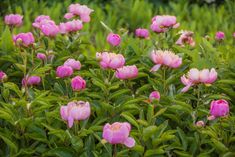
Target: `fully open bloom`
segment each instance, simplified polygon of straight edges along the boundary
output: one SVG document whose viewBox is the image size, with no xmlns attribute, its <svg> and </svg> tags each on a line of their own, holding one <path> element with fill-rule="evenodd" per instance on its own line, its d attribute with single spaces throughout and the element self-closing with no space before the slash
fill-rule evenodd
<svg viewBox="0 0 235 157">
<path fill-rule="evenodd" d="M 40 28 L 42 24 L 50 21 L 50 22 L 54 23 L 55 22 L 51 20 L 49 16 L 45 15 L 41 15 L 37 17 L 32 25 L 34 26 L 32 27 L 39 28 Z"/>
<path fill-rule="evenodd" d="M 128 147 L 131 148 L 135 146 L 135 140 L 131 137 L 129 137 L 129 136 L 131 129 L 131 125 L 129 123 L 125 122 L 124 123 L 118 122 L 116 122 L 110 125 L 108 122 L 103 128 L 103 138 L 111 144 L 123 144 Z"/>
<path fill-rule="evenodd" d="M 173 68 L 178 68 L 182 63 L 182 58 L 181 58 L 177 55 L 170 51 L 154 50 L 151 53 L 151 59 L 156 65 L 152 67 L 150 71 L 156 71 L 162 66 L 160 65 L 165 65 L 165 66 Z"/>
<path fill-rule="evenodd" d="M 150 102 L 151 102 L 156 99 L 156 100 L 160 100 L 160 93 L 158 91 L 154 91 L 150 93 L 149 98 Z"/>
<path fill-rule="evenodd" d="M 22 16 L 18 14 L 8 14 L 10 15 L 6 15 L 4 19 L 5 24 L 9 25 L 10 26 L 16 26 L 17 27 L 22 25 L 22 22 L 23 16 Z"/>
<path fill-rule="evenodd" d="M 0 82 L 1 82 L 7 78 L 7 75 L 2 71 L 0 71 Z"/>
<path fill-rule="evenodd" d="M 20 33 L 16 35 L 13 36 L 13 40 L 16 45 L 19 46 L 23 46 L 27 47 L 31 45 L 35 42 L 33 34 L 30 32 L 26 33 Z"/>
<path fill-rule="evenodd" d="M 194 33 L 190 31 L 182 31 L 180 36 L 178 40 L 177 39 L 176 44 L 182 46 L 182 47 L 186 44 L 190 45 L 191 46 L 195 46 L 195 42 L 193 38 L 192 38 Z"/>
<path fill-rule="evenodd" d="M 74 92 L 75 91 L 79 91 L 86 88 L 86 82 L 82 77 L 78 76 L 74 77 L 71 81 L 71 86 Z"/>
<path fill-rule="evenodd" d="M 37 85 L 41 82 L 41 78 L 38 76 L 26 76 L 26 77 L 22 79 L 22 85 L 24 86 L 28 86 Z"/>
<path fill-rule="evenodd" d="M 80 61 L 73 59 L 67 59 L 64 63 L 65 66 L 69 66 L 74 70 L 80 70 L 81 69 L 81 65 Z"/>
<path fill-rule="evenodd" d="M 37 53 L 37 56 L 36 57 L 41 60 L 44 61 L 47 59 L 46 55 L 43 53 Z"/>
<path fill-rule="evenodd" d="M 60 23 L 59 27 L 61 35 L 62 34 L 67 34 L 65 33 L 75 32 L 82 29 L 83 27 L 83 25 L 81 21 L 79 20 L 72 20 L 74 21 L 69 21 L 65 23 Z"/>
<path fill-rule="evenodd" d="M 72 101 L 67 104 L 67 106 L 61 106 L 60 110 L 60 114 L 62 119 L 68 122 L 69 129 L 70 128 L 72 127 L 75 120 L 79 121 L 80 120 L 85 120 L 90 117 L 91 111 L 91 110 L 89 102 L 79 101 Z"/>
<path fill-rule="evenodd" d="M 96 57 L 99 61 L 100 59 L 100 66 L 104 69 L 110 68 L 113 69 L 122 68 L 120 67 L 124 66 L 125 62 L 125 57 L 124 59 L 123 55 L 119 54 L 104 52 L 100 53 L 98 52 L 96 53 Z"/>
<path fill-rule="evenodd" d="M 57 66 L 56 73 L 57 77 L 63 78 L 71 76 L 73 73 L 73 69 L 69 66 L 62 65 L 58 67 Z"/>
<path fill-rule="evenodd" d="M 110 33 L 109 33 L 106 39 L 108 43 L 112 45 L 112 46 L 116 46 L 120 45 L 121 39 L 119 35 L 118 34 Z"/>
<path fill-rule="evenodd" d="M 71 13 L 71 14 L 80 16 L 81 21 L 86 22 L 90 22 L 90 14 L 95 10 L 93 10 L 89 8 L 85 5 L 81 5 L 78 3 L 74 4 L 71 4 L 69 7 L 69 13 Z M 74 17 L 71 15 L 66 15 L 67 19 L 70 18 Z"/>
<path fill-rule="evenodd" d="M 212 70 L 206 69 L 201 70 L 201 71 L 195 68 L 191 68 L 186 77 L 184 74 L 181 78 L 181 82 L 186 86 L 182 89 L 182 92 L 184 92 L 188 91 L 190 87 L 198 83 L 211 84 L 217 79 L 217 73 L 214 68 L 210 69 Z"/>
<path fill-rule="evenodd" d="M 223 117 L 229 114 L 229 104 L 226 100 L 220 99 L 222 100 L 214 100 L 211 102 L 210 109 L 210 115 L 215 117 L 215 118 L 219 117 Z"/>
<path fill-rule="evenodd" d="M 225 36 L 224 32 L 218 31 L 220 32 L 217 32 L 215 37 L 217 41 L 218 40 L 222 40 L 226 37 Z"/>
<path fill-rule="evenodd" d="M 148 38 L 149 37 L 149 33 L 147 29 L 139 28 L 135 30 L 135 33 L 136 37 L 143 38 Z"/>
<path fill-rule="evenodd" d="M 158 15 L 152 18 L 152 22 L 151 27 L 152 31 L 159 33 L 165 32 L 170 28 L 177 28 L 179 25 L 179 23 L 177 23 L 176 18 L 175 16 L 165 15 L 159 16 L 161 15 Z"/>
<path fill-rule="evenodd" d="M 134 78 L 138 76 L 138 70 L 136 66 L 134 65 L 130 66 L 124 66 L 120 68 L 117 69 L 115 73 L 115 76 L 118 78 L 123 80 L 128 79 Z"/>
</svg>

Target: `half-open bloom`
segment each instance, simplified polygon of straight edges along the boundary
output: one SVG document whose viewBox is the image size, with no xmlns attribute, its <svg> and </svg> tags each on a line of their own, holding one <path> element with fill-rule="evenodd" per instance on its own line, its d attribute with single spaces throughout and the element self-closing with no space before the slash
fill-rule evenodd
<svg viewBox="0 0 235 157">
<path fill-rule="evenodd" d="M 193 38 L 193 35 L 194 33 L 190 31 L 182 31 L 180 36 L 178 40 L 177 39 L 176 44 L 181 46 L 184 47 L 185 45 L 186 44 L 191 46 L 195 46 L 195 42 Z"/>
<path fill-rule="evenodd" d="M 71 86 L 74 92 L 75 91 L 79 91 L 86 88 L 86 82 L 82 77 L 78 76 L 74 77 L 71 81 Z"/>
<path fill-rule="evenodd" d="M 156 100 L 160 100 L 160 93 L 158 91 L 154 91 L 150 93 L 149 98 L 150 102 L 151 102 L 156 99 Z"/>
<path fill-rule="evenodd" d="M 40 28 L 42 24 L 50 21 L 50 22 L 54 23 L 55 22 L 51 20 L 49 16 L 45 15 L 41 15 L 37 17 L 33 23 L 32 26 L 36 28 Z"/>
<path fill-rule="evenodd" d="M 23 16 L 22 16 L 18 14 L 8 14 L 10 15 L 6 15 L 4 19 L 5 24 L 9 25 L 10 26 L 17 26 L 15 27 L 21 26 L 23 22 L 22 23 Z"/>
<path fill-rule="evenodd" d="M 224 39 L 225 37 L 225 36 L 224 32 L 220 31 L 218 32 L 216 32 L 216 37 L 215 35 L 216 40 L 220 40 L 219 41 Z"/>
<path fill-rule="evenodd" d="M 138 76 L 138 68 L 134 65 L 130 66 L 124 66 L 120 68 L 117 69 L 115 73 L 115 76 L 120 79 L 124 80 L 126 79 L 130 79 L 134 78 Z"/>
<path fill-rule="evenodd" d="M 149 31 L 147 29 L 139 28 L 135 30 L 135 33 L 136 37 L 143 38 L 148 38 L 149 36 Z"/>
<path fill-rule="evenodd" d="M 129 136 L 131 129 L 131 125 L 129 123 L 125 122 L 124 123 L 120 122 L 116 122 L 112 124 L 107 123 L 103 128 L 103 138 L 111 144 L 123 144 L 128 147 L 131 148 L 135 146 L 135 142 L 134 138 L 130 137 Z"/>
<path fill-rule="evenodd" d="M 95 10 L 93 10 L 89 8 L 85 5 L 81 5 L 78 3 L 74 4 L 71 4 L 69 7 L 69 13 L 71 13 L 71 14 L 80 16 L 81 21 L 86 22 L 90 22 L 90 14 Z M 67 15 L 67 17 L 71 17 L 71 15 Z"/>
<path fill-rule="evenodd" d="M 40 84 L 41 80 L 42 79 L 38 76 L 26 76 L 26 77 L 22 79 L 22 85 L 25 86 L 29 86 L 36 85 Z"/>
<path fill-rule="evenodd" d="M 62 66 L 57 67 L 56 72 L 57 77 L 62 78 L 68 77 L 72 75 L 73 74 L 73 70 L 72 67 L 64 65 L 60 65 Z"/>
<path fill-rule="evenodd" d="M 96 53 L 96 57 L 99 61 L 100 59 L 100 66 L 104 69 L 110 68 L 111 69 L 115 69 L 123 67 L 125 63 L 125 59 L 122 54 L 118 54 L 105 52 L 100 53 L 98 52 Z"/>
<path fill-rule="evenodd" d="M 74 70 L 80 70 L 81 68 L 81 64 L 79 60 L 71 59 L 67 59 L 64 63 L 65 66 L 69 66 Z"/>
<path fill-rule="evenodd" d="M 32 45 L 35 41 L 33 34 L 30 32 L 26 33 L 20 33 L 16 35 L 13 36 L 13 40 L 15 44 L 15 45 L 20 46 L 28 47 L 28 46 Z"/>
<path fill-rule="evenodd" d="M 165 15 L 159 16 L 161 15 L 158 15 L 152 18 L 152 22 L 151 27 L 152 31 L 159 33 L 165 32 L 170 28 L 177 28 L 179 26 L 179 22 L 178 24 L 175 16 Z"/>
<path fill-rule="evenodd" d="M 215 117 L 215 118 L 219 117 L 223 117 L 229 114 L 229 103 L 225 100 L 222 99 L 218 100 L 214 100 L 211 102 L 210 109 L 210 115 Z"/>
<path fill-rule="evenodd" d="M 91 112 L 91 110 L 89 102 L 79 101 L 72 101 L 67 104 L 67 106 L 61 106 L 60 110 L 60 114 L 62 119 L 68 122 L 68 125 L 70 129 L 73 125 L 74 121 L 86 120 L 90 116 Z"/>
<path fill-rule="evenodd" d="M 108 43 L 112 45 L 112 46 L 116 46 L 120 45 L 121 39 L 122 38 L 118 35 L 119 34 L 109 33 L 106 39 Z"/>
<path fill-rule="evenodd" d="M 59 27 L 61 35 L 62 34 L 67 34 L 65 33 L 75 32 L 82 29 L 83 27 L 82 21 L 78 20 L 72 20 L 74 21 L 69 21 L 65 23 L 60 23 Z"/>
</svg>

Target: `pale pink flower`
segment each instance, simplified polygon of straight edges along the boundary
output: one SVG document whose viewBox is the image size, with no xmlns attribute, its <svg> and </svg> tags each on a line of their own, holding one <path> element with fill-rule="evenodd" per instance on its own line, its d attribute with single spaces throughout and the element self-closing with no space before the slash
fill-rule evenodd
<svg viewBox="0 0 235 157">
<path fill-rule="evenodd" d="M 204 121 L 200 120 L 202 121 L 197 121 L 196 124 L 197 127 L 204 127 L 205 125 Z"/>
<path fill-rule="evenodd" d="M 115 76 L 118 78 L 123 80 L 128 79 L 136 78 L 138 75 L 138 70 L 136 66 L 134 65 L 130 66 L 124 66 L 120 68 L 117 69 L 115 73 Z"/>
<path fill-rule="evenodd" d="M 228 115 L 229 113 L 229 103 L 225 100 L 221 99 L 219 100 L 214 100 L 211 102 L 210 109 L 210 115 L 211 115 L 217 118 L 218 117 L 223 117 Z"/>
<path fill-rule="evenodd" d="M 74 21 L 70 21 L 65 23 L 60 23 L 59 27 L 61 35 L 62 34 L 67 34 L 65 33 L 75 32 L 82 29 L 83 27 L 83 25 L 81 21 L 79 20 L 72 20 Z"/>
<path fill-rule="evenodd" d="M 179 22 L 178 24 L 175 16 L 165 15 L 159 16 L 161 15 L 158 15 L 152 18 L 152 22 L 151 27 L 152 31 L 159 33 L 165 32 L 170 28 L 175 28 L 179 27 Z"/>
<path fill-rule="evenodd" d="M 10 26 L 17 26 L 15 27 L 21 26 L 23 22 L 22 23 L 23 16 L 22 16 L 18 14 L 8 14 L 10 15 L 6 15 L 4 19 L 5 24 L 9 25 Z"/>
<path fill-rule="evenodd" d="M 150 71 L 157 71 L 162 65 L 173 68 L 178 68 L 182 63 L 182 58 L 181 58 L 177 55 L 170 51 L 154 50 L 151 53 L 151 59 L 156 65 L 152 67 Z"/>
<path fill-rule="evenodd" d="M 82 77 L 78 76 L 74 77 L 71 81 L 71 86 L 74 92 L 75 91 L 79 91 L 86 88 L 86 82 Z"/>
<path fill-rule="evenodd" d="M 37 17 L 32 25 L 34 26 L 32 27 L 39 28 L 40 28 L 42 24 L 47 22 L 51 22 L 55 24 L 54 21 L 51 20 L 49 16 L 45 15 L 41 15 Z"/>
<path fill-rule="evenodd" d="M 16 35 L 13 36 L 13 40 L 15 44 L 15 45 L 20 46 L 22 46 L 27 47 L 31 45 L 35 42 L 33 34 L 30 32 L 26 33 L 20 33 Z"/>
<path fill-rule="evenodd" d="M 124 66 L 125 62 L 125 57 L 124 59 L 123 55 L 119 54 L 104 52 L 100 53 L 98 52 L 96 53 L 96 57 L 99 61 L 100 59 L 100 66 L 104 69 L 111 68 L 109 69 L 113 69 L 122 68 L 120 67 Z"/>
<path fill-rule="evenodd" d="M 131 129 L 131 125 L 129 123 L 125 122 L 124 123 L 118 122 L 116 122 L 110 125 L 108 122 L 103 128 L 103 133 L 102 137 L 111 144 L 123 144 L 129 148 L 131 148 L 135 146 L 135 140 L 131 137 L 129 137 L 129 136 Z"/>
<path fill-rule="evenodd" d="M 40 29 L 45 36 L 51 37 L 55 37 L 59 32 L 60 31 L 58 26 L 54 23 L 51 21 L 46 21 L 48 22 L 41 23 Z"/>
<path fill-rule="evenodd" d="M 65 66 L 69 66 L 74 70 L 80 70 L 81 68 L 81 64 L 79 60 L 71 59 L 67 59 L 64 64 Z"/>
<path fill-rule="evenodd" d="M 177 39 L 176 44 L 181 46 L 184 47 L 186 43 L 187 44 L 191 46 L 195 46 L 195 42 L 193 38 L 193 32 L 189 31 L 182 31 L 180 36 L 178 40 Z"/>
<path fill-rule="evenodd" d="M 61 106 L 60 110 L 60 114 L 62 119 L 68 122 L 68 126 L 70 129 L 73 125 L 74 121 L 86 120 L 90 116 L 91 112 L 91 110 L 89 102 L 79 101 L 68 102 L 67 106 Z"/>
<path fill-rule="evenodd" d="M 78 3 L 74 4 L 71 4 L 69 7 L 69 13 L 73 13 L 71 14 L 80 16 L 81 21 L 86 22 L 90 22 L 90 14 L 95 10 L 93 10 L 89 8 L 85 5 L 81 5 Z"/>
<path fill-rule="evenodd" d="M 148 38 L 149 37 L 149 33 L 147 29 L 139 28 L 135 30 L 135 35 L 140 38 Z"/>
<path fill-rule="evenodd" d="M 66 13 L 64 16 L 64 18 L 69 19 L 73 18 L 74 16 L 74 14 L 70 13 Z"/>
</svg>

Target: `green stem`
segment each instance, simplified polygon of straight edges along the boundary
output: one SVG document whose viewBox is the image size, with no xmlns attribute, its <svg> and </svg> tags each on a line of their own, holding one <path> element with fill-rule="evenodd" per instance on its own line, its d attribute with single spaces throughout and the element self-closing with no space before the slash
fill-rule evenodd
<svg viewBox="0 0 235 157">
<path fill-rule="evenodd" d="M 117 155 L 117 145 L 115 143 L 114 148 L 113 157 L 116 157 Z"/>
<path fill-rule="evenodd" d="M 166 70 L 164 66 L 163 68 L 163 87 L 164 95 L 166 95 Z"/>
<path fill-rule="evenodd" d="M 75 128 L 74 126 L 75 135 L 78 135 L 79 125 L 79 121 L 75 121 Z"/>
</svg>

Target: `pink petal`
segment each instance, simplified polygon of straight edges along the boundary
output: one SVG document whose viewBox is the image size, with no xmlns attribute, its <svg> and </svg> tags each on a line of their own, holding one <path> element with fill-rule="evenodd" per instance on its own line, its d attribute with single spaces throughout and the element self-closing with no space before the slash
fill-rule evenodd
<svg viewBox="0 0 235 157">
<path fill-rule="evenodd" d="M 158 71 L 161 66 L 161 64 L 156 64 L 158 65 L 153 66 L 150 71 L 150 72 L 154 72 Z"/>
<path fill-rule="evenodd" d="M 135 146 L 135 142 L 134 138 L 130 137 L 128 137 L 124 142 L 123 144 L 129 148 L 131 148 Z"/>
</svg>

